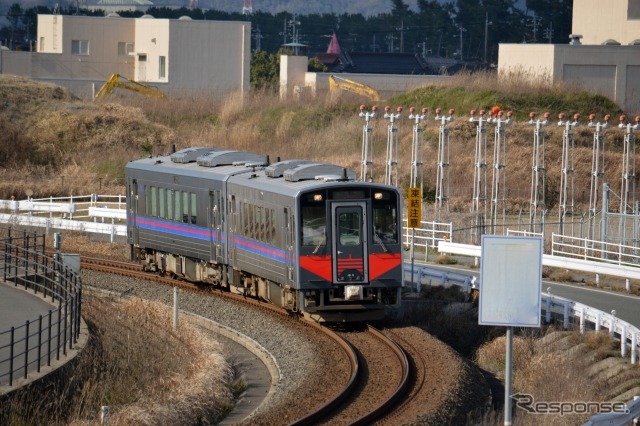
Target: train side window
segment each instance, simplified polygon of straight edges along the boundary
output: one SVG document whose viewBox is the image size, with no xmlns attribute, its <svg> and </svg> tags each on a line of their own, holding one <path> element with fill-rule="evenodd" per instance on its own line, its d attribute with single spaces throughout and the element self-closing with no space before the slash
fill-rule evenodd
<svg viewBox="0 0 640 426">
<path fill-rule="evenodd" d="M 271 225 L 272 227 L 271 221 L 272 213 L 271 215 L 272 209 L 266 208 L 265 209 L 265 235 L 264 237 L 266 242 L 270 244 L 273 243 L 272 238 Z"/>
<path fill-rule="evenodd" d="M 183 192 L 182 195 L 182 214 L 183 214 L 182 218 L 182 222 L 185 223 L 189 223 L 189 193 L 187 192 Z"/>
<path fill-rule="evenodd" d="M 174 220 L 179 222 L 180 220 L 181 222 L 181 209 L 180 205 L 181 195 L 180 191 L 175 191 L 175 195 L 174 202 L 175 200 L 174 211 Z"/>
<path fill-rule="evenodd" d="M 250 233 L 250 226 L 249 209 L 249 205 L 243 202 L 241 204 L 241 212 L 242 234 L 243 236 L 248 237 Z"/>
<path fill-rule="evenodd" d="M 272 209 L 271 212 L 271 241 L 274 245 L 279 246 L 282 244 L 280 236 L 281 232 L 278 232 L 278 227 L 277 218 L 276 214 L 275 209 Z"/>
<path fill-rule="evenodd" d="M 253 239 L 253 235 L 255 223 L 254 206 L 251 204 L 247 204 L 248 218 L 247 228 L 247 232 L 246 236 Z"/>
<path fill-rule="evenodd" d="M 166 189 L 164 188 L 159 188 L 159 217 L 164 219 L 166 218 L 165 213 L 165 201 Z"/>
<path fill-rule="evenodd" d="M 144 206 L 145 210 L 144 211 L 145 215 L 150 215 L 150 201 L 149 190 L 147 186 L 143 185 L 143 192 Z"/>
<path fill-rule="evenodd" d="M 174 216 L 173 209 L 174 205 L 173 194 L 173 190 L 168 189 L 167 192 L 167 219 L 172 220 L 173 220 Z"/>
<path fill-rule="evenodd" d="M 153 217 L 157 217 L 157 190 L 158 188 L 152 185 L 151 190 L 151 202 L 150 200 L 151 206 L 151 216 Z"/>
<path fill-rule="evenodd" d="M 197 200 L 196 193 L 190 193 L 191 201 L 190 199 L 191 213 L 191 224 L 196 224 L 197 222 Z"/>
<path fill-rule="evenodd" d="M 257 219 L 256 224 L 256 239 L 262 241 L 263 241 L 264 227 L 264 211 L 263 207 L 260 206 L 256 206 L 256 215 Z"/>
</svg>

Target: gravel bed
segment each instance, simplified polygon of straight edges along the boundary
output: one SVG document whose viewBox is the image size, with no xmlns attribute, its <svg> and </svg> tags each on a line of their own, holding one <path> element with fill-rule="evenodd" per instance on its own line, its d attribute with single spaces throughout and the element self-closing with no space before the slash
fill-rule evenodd
<svg viewBox="0 0 640 426">
<path fill-rule="evenodd" d="M 394 352 L 382 341 L 372 333 L 365 331 L 353 331 L 349 332 L 342 332 L 338 334 L 351 344 L 360 355 L 360 369 L 361 379 L 351 397 L 329 418 L 324 421 L 322 425 L 349 424 L 367 414 L 389 398 L 397 388 L 400 382 L 402 374 L 401 365 Z"/>
<path fill-rule="evenodd" d="M 321 333 L 304 326 L 296 321 L 286 320 L 260 310 L 238 304 L 223 298 L 181 291 L 180 296 L 180 309 L 191 312 L 229 327 L 257 341 L 275 358 L 281 373 L 280 381 L 273 396 L 268 403 L 261 407 L 247 424 L 287 424 L 319 407 L 332 395 L 336 394 L 346 385 L 346 375 L 349 368 L 341 349 L 327 337 Z M 136 297 L 157 301 L 171 306 L 173 302 L 173 288 L 142 280 L 91 271 L 82 271 L 82 278 L 85 285 L 104 289 Z"/>
<path fill-rule="evenodd" d="M 478 368 L 463 358 L 450 347 L 418 327 L 407 326 L 388 329 L 391 338 L 399 337 L 404 341 L 400 343 L 414 360 L 418 375 L 426 377 L 420 389 L 414 389 L 411 399 L 407 405 L 390 417 L 378 423 L 385 425 L 450 425 L 477 424 L 482 410 L 486 409 L 490 399 L 489 387 Z"/>
</svg>

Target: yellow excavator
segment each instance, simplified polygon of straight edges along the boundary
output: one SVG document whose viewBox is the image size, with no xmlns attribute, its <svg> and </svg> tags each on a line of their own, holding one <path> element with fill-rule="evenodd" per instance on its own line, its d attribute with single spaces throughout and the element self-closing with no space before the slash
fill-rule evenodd
<svg viewBox="0 0 640 426">
<path fill-rule="evenodd" d="M 111 93 L 116 88 L 121 88 L 133 91 L 149 97 L 155 98 L 166 99 L 166 95 L 158 89 L 133 80 L 131 80 L 118 74 L 113 74 L 109 78 L 95 95 L 95 99 L 99 99 L 104 97 Z"/>
<path fill-rule="evenodd" d="M 378 101 L 382 100 L 382 99 L 378 91 L 374 89 L 369 86 L 347 79 L 330 75 L 329 78 L 330 92 L 334 93 L 339 90 L 343 90 L 348 91 L 365 96 L 369 98 L 374 101 Z"/>
</svg>

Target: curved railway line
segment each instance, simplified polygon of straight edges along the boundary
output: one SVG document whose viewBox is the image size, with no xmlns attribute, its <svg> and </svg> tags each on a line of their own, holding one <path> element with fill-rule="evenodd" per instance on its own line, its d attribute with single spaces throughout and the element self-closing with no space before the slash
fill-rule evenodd
<svg viewBox="0 0 640 426">
<path fill-rule="evenodd" d="M 339 419 L 340 423 L 357 425 L 368 424 L 390 413 L 407 392 L 409 383 L 410 369 L 408 359 L 403 349 L 377 329 L 369 326 L 363 331 L 336 331 L 311 321 L 303 320 L 303 324 L 327 335 L 341 348 L 349 367 L 349 378 L 343 378 L 346 384 L 339 393 L 330 398 L 320 407 L 291 423 L 297 425 L 313 423 L 332 422 Z M 207 286 L 201 286 L 188 282 L 143 271 L 142 267 L 136 263 L 82 256 L 81 267 L 86 269 L 156 282 L 171 286 L 177 286 L 186 290 L 222 297 L 270 311 L 290 320 L 295 320 L 303 317 L 293 315 L 289 311 L 261 301 Z"/>
<path fill-rule="evenodd" d="M 394 410 L 397 404 L 405 395 L 409 385 L 410 369 L 408 359 L 403 349 L 392 340 L 374 327 L 368 324 L 365 330 L 338 331 L 338 335 L 347 341 L 354 347 L 358 355 L 359 364 L 357 380 L 353 385 L 350 393 L 340 405 L 334 407 L 332 413 L 322 420 L 324 424 L 368 425 Z"/>
</svg>

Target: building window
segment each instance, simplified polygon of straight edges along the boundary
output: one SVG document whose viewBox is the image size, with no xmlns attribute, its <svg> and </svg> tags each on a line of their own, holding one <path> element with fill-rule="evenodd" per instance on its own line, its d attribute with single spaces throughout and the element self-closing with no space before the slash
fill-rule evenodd
<svg viewBox="0 0 640 426">
<path fill-rule="evenodd" d="M 118 56 L 126 56 L 132 54 L 134 50 L 134 45 L 133 43 L 125 42 L 118 42 Z"/>
<path fill-rule="evenodd" d="M 41 52 L 45 51 L 44 50 L 45 44 L 45 39 L 44 37 L 40 37 L 40 42 L 38 47 L 38 51 Z"/>
<path fill-rule="evenodd" d="M 87 40 L 72 40 L 72 54 L 77 55 L 89 55 L 89 41 Z"/>
<path fill-rule="evenodd" d="M 164 56 L 160 56 L 159 59 L 159 78 L 164 79 L 166 76 L 166 57 Z"/>
</svg>

